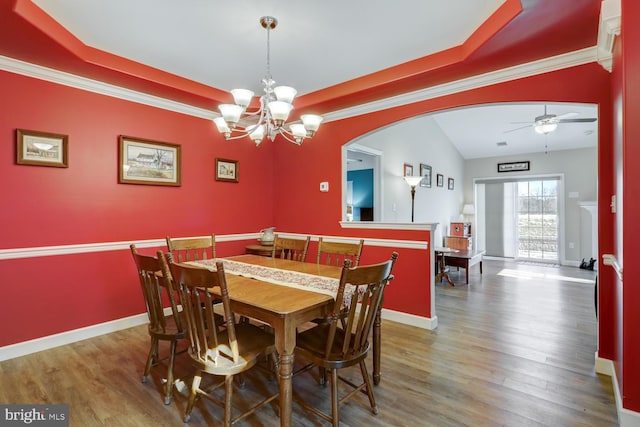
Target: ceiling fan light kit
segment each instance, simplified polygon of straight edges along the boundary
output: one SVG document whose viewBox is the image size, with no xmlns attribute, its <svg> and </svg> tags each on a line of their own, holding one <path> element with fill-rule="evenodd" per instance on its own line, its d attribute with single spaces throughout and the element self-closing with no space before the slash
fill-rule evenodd
<svg viewBox="0 0 640 427">
<path fill-rule="evenodd" d="M 551 114 L 547 114 L 547 106 L 545 103 L 544 108 L 544 114 L 535 118 L 532 124 L 505 131 L 504 133 L 514 132 L 515 131 L 526 128 L 531 127 L 539 134 L 543 134 L 545 135 L 556 130 L 559 124 L 564 123 L 588 123 L 596 121 L 598 118 L 568 118 L 579 114 L 575 112 L 570 112 L 559 115 Z"/>
<path fill-rule="evenodd" d="M 289 124 L 287 129 L 285 124 L 293 108 L 293 100 L 297 93 L 295 88 L 287 86 L 280 86 L 274 87 L 275 81 L 271 78 L 270 65 L 270 31 L 277 27 L 277 19 L 271 16 L 262 16 L 259 21 L 261 25 L 267 32 L 267 59 L 266 74 L 262 82 L 265 94 L 259 98 L 259 107 L 254 111 L 249 111 L 249 106 L 254 95 L 252 91 L 245 89 L 232 89 L 231 93 L 235 104 L 220 104 L 218 108 L 222 116 L 213 119 L 218 130 L 227 140 L 248 137 L 258 146 L 266 136 L 273 141 L 277 135 L 281 135 L 284 139 L 297 145 L 301 145 L 304 139 L 313 137 L 323 119 L 321 116 L 313 114 L 304 114 L 300 116 L 302 123 Z"/>
</svg>

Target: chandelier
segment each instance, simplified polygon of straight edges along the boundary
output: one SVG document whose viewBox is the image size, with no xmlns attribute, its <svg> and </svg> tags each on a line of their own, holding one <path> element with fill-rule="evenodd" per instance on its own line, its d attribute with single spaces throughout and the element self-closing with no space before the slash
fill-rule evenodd
<svg viewBox="0 0 640 427">
<path fill-rule="evenodd" d="M 297 92 L 293 87 L 285 86 L 274 87 L 275 83 L 271 76 L 270 67 L 270 31 L 276 28 L 277 20 L 271 16 L 262 16 L 259 21 L 262 27 L 267 30 L 267 51 L 266 74 L 262 82 L 265 92 L 259 99 L 260 103 L 256 111 L 250 111 L 249 106 L 254 95 L 252 91 L 245 89 L 231 89 L 235 104 L 220 104 L 218 107 L 222 116 L 214 119 L 218 131 L 223 134 L 226 140 L 241 138 L 249 136 L 258 146 L 266 135 L 272 142 L 278 134 L 290 142 L 300 146 L 305 138 L 311 138 L 318 129 L 323 118 L 319 115 L 309 114 L 304 114 L 300 116 L 302 123 L 294 123 L 284 126 L 293 108 L 292 102 Z"/>
</svg>

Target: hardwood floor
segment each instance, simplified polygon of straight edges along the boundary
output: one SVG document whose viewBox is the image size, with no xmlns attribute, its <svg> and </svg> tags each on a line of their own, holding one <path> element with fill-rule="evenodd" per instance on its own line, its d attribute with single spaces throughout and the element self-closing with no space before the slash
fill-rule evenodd
<svg viewBox="0 0 640 427">
<path fill-rule="evenodd" d="M 452 274 L 456 288 L 441 283 L 436 286 L 436 307 L 439 325 L 434 332 L 385 321 L 383 325 L 383 381 L 375 390 L 380 415 L 371 414 L 364 396 L 352 399 L 341 407 L 341 422 L 345 426 L 617 426 L 617 419 L 611 379 L 594 373 L 596 322 L 593 297 L 594 272 L 570 268 L 557 268 L 498 261 L 484 261 L 484 275 L 472 267 L 469 286 L 464 284 L 464 270 Z M 186 396 L 176 391 L 171 406 L 163 405 L 160 389 L 164 368 L 154 368 L 147 384 L 140 382 L 149 342 L 145 325 L 0 363 L 0 403 L 65 403 L 70 404 L 70 426 L 182 426 Z M 309 373 L 294 377 L 294 395 L 322 405 L 329 411 L 329 389 L 319 386 Z M 248 405 L 256 390 L 276 390 L 276 381 L 266 379 L 260 370 L 247 376 L 247 385 L 234 393 L 234 405 Z M 223 410 L 212 403 L 201 400 L 192 413 L 191 426 L 219 425 Z M 237 426 L 279 426 L 279 421 L 273 406 L 266 406 Z M 325 422 L 294 405 L 294 425 L 299 426 L 326 426 Z M 178 356 L 176 374 L 183 377 L 191 370 L 188 355 Z"/>
</svg>

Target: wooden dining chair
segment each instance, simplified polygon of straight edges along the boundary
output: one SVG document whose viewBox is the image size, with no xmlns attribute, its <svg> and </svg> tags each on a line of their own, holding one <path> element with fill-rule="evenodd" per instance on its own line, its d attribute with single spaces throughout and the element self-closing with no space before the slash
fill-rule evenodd
<svg viewBox="0 0 640 427">
<path fill-rule="evenodd" d="M 166 241 L 169 252 L 172 254 L 174 260 L 179 263 L 183 262 L 203 260 L 216 258 L 216 243 L 215 236 L 213 233 L 211 236 L 192 238 L 172 238 L 168 236 L 166 237 Z"/>
<path fill-rule="evenodd" d="M 330 377 L 332 412 L 330 416 L 300 399 L 296 399 L 301 406 L 328 421 L 335 427 L 339 426 L 339 405 L 360 392 L 366 393 L 373 413 L 377 415 L 378 411 L 373 393 L 372 380 L 366 366 L 365 360 L 370 348 L 369 337 L 372 331 L 376 315 L 382 303 L 385 288 L 393 278 L 392 273 L 398 255 L 395 251 L 388 261 L 378 264 L 355 267 L 351 267 L 351 259 L 344 262 L 334 307 L 326 322 L 298 334 L 295 353 L 311 362 L 296 372 L 295 376 L 316 366 L 330 372 Z M 337 370 L 358 365 L 364 382 L 357 385 L 339 375 Z M 339 399 L 338 392 L 338 379 L 342 381 L 354 389 Z M 350 301 L 344 292 L 351 285 Z"/>
<path fill-rule="evenodd" d="M 274 337 L 257 326 L 247 323 L 235 323 L 235 316 L 231 309 L 225 273 L 222 262 L 216 262 L 216 272 L 204 268 L 170 262 L 170 269 L 179 292 L 180 300 L 185 316 L 187 333 L 190 342 L 189 353 L 198 371 L 195 373 L 185 415 L 185 423 L 190 420 L 192 410 L 197 399 L 204 396 L 224 409 L 224 426 L 229 426 L 244 418 L 278 397 L 278 393 L 270 395 L 243 413 L 233 417 L 232 402 L 234 376 L 242 373 L 253 367 L 262 355 L 271 355 L 276 363 Z M 226 328 L 219 328 L 218 319 L 214 312 L 212 301 L 219 298 L 222 303 Z M 223 378 L 207 389 L 201 387 L 204 373 Z M 225 391 L 224 401 L 219 399 L 211 392 L 224 385 Z"/>
<path fill-rule="evenodd" d="M 139 254 L 135 245 L 131 243 L 130 248 L 136 265 L 149 320 L 148 331 L 151 338 L 151 344 L 142 379 L 143 383 L 147 381 L 151 367 L 167 359 L 159 359 L 159 341 L 166 341 L 170 343 L 166 381 L 164 393 L 164 402 L 167 406 L 171 402 L 174 377 L 173 371 L 178 342 L 187 338 L 181 315 L 178 310 L 176 300 L 177 296 L 171 282 L 170 274 L 164 263 L 164 258 L 161 251 L 157 251 L 157 257 Z M 165 315 L 163 299 L 169 302 L 171 310 L 171 315 Z"/>
<path fill-rule="evenodd" d="M 272 253 L 272 257 L 276 258 L 277 257 L 285 259 L 305 262 L 310 240 L 310 235 L 303 239 L 285 238 L 281 237 L 276 234 L 274 238 L 274 243 Z"/>
<path fill-rule="evenodd" d="M 354 243 L 333 242 L 325 241 L 323 237 L 319 237 L 318 245 L 317 262 L 319 264 L 323 264 L 339 266 L 343 265 L 345 259 L 351 259 L 353 267 L 357 267 L 359 264 L 364 242 L 361 238 L 358 244 Z"/>
</svg>

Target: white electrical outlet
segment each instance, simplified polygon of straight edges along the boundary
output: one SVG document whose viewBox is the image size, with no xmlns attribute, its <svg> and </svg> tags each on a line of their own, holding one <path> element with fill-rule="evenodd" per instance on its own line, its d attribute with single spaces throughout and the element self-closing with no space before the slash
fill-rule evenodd
<svg viewBox="0 0 640 427">
<path fill-rule="evenodd" d="M 327 182 L 321 182 L 320 185 L 320 191 L 323 192 L 328 192 L 329 190 L 329 183 Z"/>
</svg>

